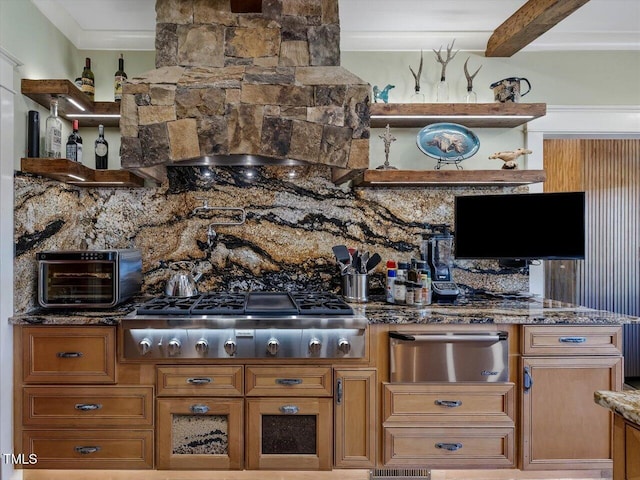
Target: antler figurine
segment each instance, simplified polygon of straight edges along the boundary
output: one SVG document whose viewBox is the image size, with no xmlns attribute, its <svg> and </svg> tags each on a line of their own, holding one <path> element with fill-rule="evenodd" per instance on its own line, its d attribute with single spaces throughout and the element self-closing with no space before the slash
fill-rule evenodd
<svg viewBox="0 0 640 480">
<path fill-rule="evenodd" d="M 470 75 L 467 68 L 468 61 L 471 57 L 468 57 L 464 64 L 464 70 L 465 76 L 467 80 L 467 91 L 472 91 L 473 89 L 473 80 L 479 71 L 481 69 L 482 65 L 476 70 L 474 74 Z"/>
<path fill-rule="evenodd" d="M 415 93 L 419 93 L 420 91 L 420 79 L 423 67 L 423 52 L 421 49 L 421 57 L 418 71 L 417 75 L 414 71 L 410 65 L 409 68 L 414 77 L 415 81 Z"/>
<path fill-rule="evenodd" d="M 446 67 L 450 60 L 452 60 L 459 51 L 457 51 L 451 55 L 452 50 L 455 42 L 455 38 L 451 45 L 452 46 L 447 45 L 447 56 L 446 61 L 442 59 L 441 53 L 442 45 L 438 51 L 433 50 L 436 55 L 437 62 L 442 64 L 441 75 L 441 81 L 445 80 L 446 71 Z"/>
</svg>

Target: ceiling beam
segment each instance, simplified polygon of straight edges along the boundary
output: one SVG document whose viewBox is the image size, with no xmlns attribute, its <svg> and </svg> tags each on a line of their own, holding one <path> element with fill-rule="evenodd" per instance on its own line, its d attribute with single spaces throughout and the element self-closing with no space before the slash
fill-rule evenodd
<svg viewBox="0 0 640 480">
<path fill-rule="evenodd" d="M 485 53 L 485 57 L 509 57 L 523 48 L 589 1 L 590 0 L 528 0 L 525 4 L 495 30 L 488 42 Z"/>
</svg>

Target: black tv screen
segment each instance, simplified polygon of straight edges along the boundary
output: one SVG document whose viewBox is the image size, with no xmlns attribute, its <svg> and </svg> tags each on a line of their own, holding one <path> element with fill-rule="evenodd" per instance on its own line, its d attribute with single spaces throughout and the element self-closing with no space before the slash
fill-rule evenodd
<svg viewBox="0 0 640 480">
<path fill-rule="evenodd" d="M 568 192 L 564 193 L 542 193 L 466 196 L 455 197 L 455 205 L 454 258 L 464 259 L 583 259 L 585 254 L 585 192 Z"/>
</svg>

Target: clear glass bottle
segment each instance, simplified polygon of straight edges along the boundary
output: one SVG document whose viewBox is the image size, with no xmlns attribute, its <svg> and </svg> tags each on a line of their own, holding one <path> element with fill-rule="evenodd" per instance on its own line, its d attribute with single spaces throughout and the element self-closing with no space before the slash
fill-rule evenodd
<svg viewBox="0 0 640 480">
<path fill-rule="evenodd" d="M 68 140 L 66 144 L 66 158 L 79 163 L 82 163 L 82 138 L 78 133 L 79 125 L 78 120 L 73 120 L 73 132 L 69 135 Z"/>
<path fill-rule="evenodd" d="M 108 143 L 104 137 L 104 126 L 99 124 L 98 131 L 99 129 L 98 136 L 94 143 L 95 157 L 95 169 L 108 169 L 108 154 L 109 150 Z"/>
<path fill-rule="evenodd" d="M 58 115 L 58 100 L 54 98 L 50 102 L 50 115 L 47 117 L 45 125 L 45 156 L 51 158 L 62 158 L 62 122 Z"/>
<path fill-rule="evenodd" d="M 114 78 L 114 98 L 116 102 L 121 101 L 122 97 L 122 84 L 127 80 L 127 75 L 124 70 L 124 65 L 123 54 L 120 54 L 118 62 L 118 69 L 115 73 Z"/>
<path fill-rule="evenodd" d="M 465 96 L 465 102 L 468 103 L 477 103 L 477 95 L 472 89 L 468 88 L 467 87 L 467 92 Z"/>
<path fill-rule="evenodd" d="M 82 81 L 82 86 L 81 90 L 88 95 L 91 100 L 94 100 L 95 90 L 94 75 L 91 69 L 91 59 L 88 57 L 86 57 L 85 62 L 85 66 L 81 75 Z"/>
<path fill-rule="evenodd" d="M 436 101 L 441 103 L 445 103 L 449 101 L 449 87 L 445 77 L 441 77 L 441 81 L 437 84 L 436 95 Z"/>
</svg>

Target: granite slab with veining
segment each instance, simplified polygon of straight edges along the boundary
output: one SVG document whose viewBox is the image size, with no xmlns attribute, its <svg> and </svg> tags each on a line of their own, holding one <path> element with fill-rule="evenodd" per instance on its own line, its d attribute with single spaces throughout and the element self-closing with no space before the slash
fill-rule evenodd
<svg viewBox="0 0 640 480">
<path fill-rule="evenodd" d="M 626 390 L 624 391 L 598 391 L 594 392 L 594 399 L 597 404 L 609 409 L 615 413 L 620 415 L 627 420 L 640 426 L 640 390 Z"/>
<path fill-rule="evenodd" d="M 355 313 L 366 316 L 371 324 L 509 324 L 566 325 L 570 324 L 585 325 L 615 325 L 631 323 L 640 323 L 640 318 L 568 304 L 552 300 L 535 298 L 504 298 L 481 295 L 463 296 L 454 303 L 434 304 L 421 307 L 389 304 L 377 299 L 363 304 L 351 304 Z M 46 325 L 117 325 L 129 314 L 133 312 L 142 299 L 136 299 L 114 309 L 102 310 L 48 310 L 40 309 L 27 313 L 13 316 L 10 320 L 15 325 L 41 324 Z"/>
</svg>

